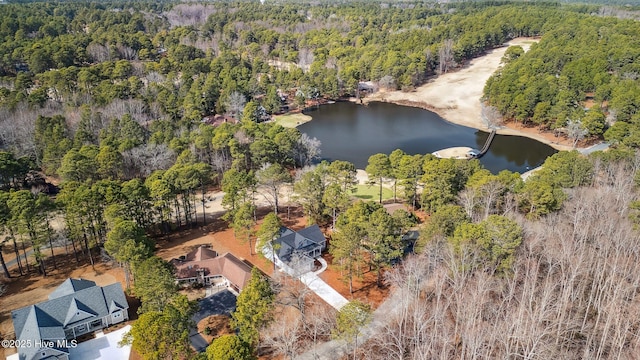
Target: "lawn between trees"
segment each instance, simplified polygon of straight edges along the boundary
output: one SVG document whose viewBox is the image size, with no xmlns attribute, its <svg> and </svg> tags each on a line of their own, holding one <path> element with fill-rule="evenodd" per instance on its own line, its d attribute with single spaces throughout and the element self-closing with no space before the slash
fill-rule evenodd
<svg viewBox="0 0 640 360">
<path fill-rule="evenodd" d="M 356 185 L 356 192 L 352 195 L 359 199 L 366 201 L 377 201 L 379 196 L 379 190 L 378 186 L 372 185 Z M 393 199 L 393 191 L 383 186 L 382 193 L 382 200 L 384 201 L 388 200 Z"/>
<path fill-rule="evenodd" d="M 297 113 L 290 113 L 279 115 L 274 115 L 275 123 L 286 128 L 293 128 L 312 120 L 311 116 L 299 112 Z"/>
</svg>

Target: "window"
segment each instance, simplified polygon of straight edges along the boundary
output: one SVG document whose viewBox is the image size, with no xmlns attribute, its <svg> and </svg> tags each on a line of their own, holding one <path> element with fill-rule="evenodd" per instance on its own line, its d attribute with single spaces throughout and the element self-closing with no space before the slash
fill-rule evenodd
<svg viewBox="0 0 640 360">
<path fill-rule="evenodd" d="M 102 327 L 103 324 L 102 319 L 97 319 L 99 320 L 95 320 L 90 323 L 90 328 L 93 328 L 91 329 Z"/>
</svg>

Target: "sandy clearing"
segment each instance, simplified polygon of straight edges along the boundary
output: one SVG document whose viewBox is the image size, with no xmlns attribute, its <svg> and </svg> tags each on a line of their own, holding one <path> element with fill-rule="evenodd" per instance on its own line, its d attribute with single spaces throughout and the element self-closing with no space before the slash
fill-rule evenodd
<svg viewBox="0 0 640 360">
<path fill-rule="evenodd" d="M 504 46 L 490 51 L 485 55 L 472 60 L 464 67 L 454 72 L 444 74 L 419 87 L 414 92 L 392 91 L 381 91 L 365 98 L 362 102 L 379 101 L 395 103 L 401 105 L 414 106 L 428 109 L 436 113 L 445 119 L 453 123 L 487 131 L 487 125 L 481 116 L 481 99 L 485 83 L 489 78 L 500 66 L 500 61 L 508 47 Z M 506 127 L 499 130 L 497 134 L 526 136 L 550 145 L 559 150 L 570 150 L 571 147 L 553 140 L 534 131 L 528 131 Z M 533 38 L 517 38 L 507 43 L 507 45 L 521 45 L 526 52 L 537 40 Z"/>
</svg>

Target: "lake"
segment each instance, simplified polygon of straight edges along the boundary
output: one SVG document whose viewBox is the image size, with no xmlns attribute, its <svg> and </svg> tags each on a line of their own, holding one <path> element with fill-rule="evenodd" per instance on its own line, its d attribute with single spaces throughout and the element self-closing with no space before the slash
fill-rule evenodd
<svg viewBox="0 0 640 360">
<path fill-rule="evenodd" d="M 451 147 L 464 146 L 481 149 L 489 133 L 448 122 L 435 113 L 423 109 L 378 102 L 371 103 L 367 106 L 359 105 L 349 102 L 339 102 L 335 104 L 325 105 L 307 112 L 314 119 L 297 127 L 300 131 L 321 140 L 322 159 L 331 160 L 344 160 L 354 163 L 357 168 L 365 169 L 369 156 L 378 153 L 388 154 L 399 148 L 409 154 L 425 154 Z M 494 174 L 505 169 L 522 173 L 543 163 L 545 159 L 558 151 L 547 145 L 527 137 L 497 135 L 488 151 L 479 161 Z"/>
</svg>

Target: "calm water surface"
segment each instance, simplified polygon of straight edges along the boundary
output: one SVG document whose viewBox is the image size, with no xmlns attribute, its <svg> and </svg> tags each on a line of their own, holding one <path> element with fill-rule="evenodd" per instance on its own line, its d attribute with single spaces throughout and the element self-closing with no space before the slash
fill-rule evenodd
<svg viewBox="0 0 640 360">
<path fill-rule="evenodd" d="M 424 154 L 455 146 L 466 146 L 481 149 L 489 133 L 447 122 L 433 112 L 422 109 L 377 102 L 364 106 L 346 102 L 341 102 L 323 106 L 309 112 L 313 120 L 298 127 L 300 131 L 317 138 L 322 142 L 322 158 L 329 160 L 345 160 L 354 163 L 357 168 L 365 169 L 369 156 L 378 153 L 388 154 L 398 148 L 409 154 Z M 497 135 L 487 153 L 479 161 L 494 174 L 505 169 L 522 173 L 541 164 L 549 156 L 557 151 L 547 145 L 526 137 Z"/>
</svg>

